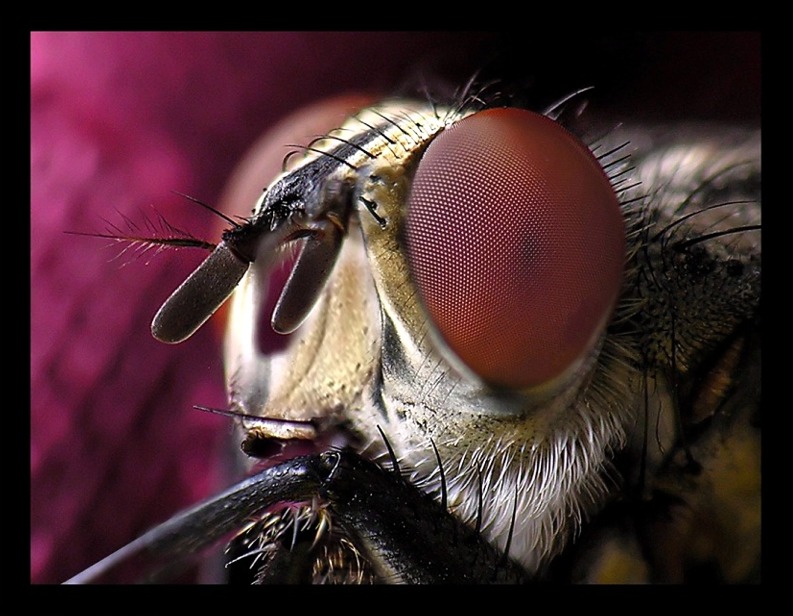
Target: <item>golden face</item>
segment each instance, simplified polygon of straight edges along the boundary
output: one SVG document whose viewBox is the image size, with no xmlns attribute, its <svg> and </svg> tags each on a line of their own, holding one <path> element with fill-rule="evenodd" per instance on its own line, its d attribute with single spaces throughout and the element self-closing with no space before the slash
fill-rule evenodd
<svg viewBox="0 0 793 616">
<path fill-rule="evenodd" d="M 156 337 L 174 343 L 190 335 L 231 295 L 224 354 L 230 408 L 239 418 L 247 453 L 263 442 L 347 444 L 365 459 L 397 462 L 409 485 L 434 496 L 460 528 L 475 528 L 486 544 L 504 552 L 529 576 L 554 575 L 555 557 L 563 553 L 567 579 L 598 581 L 678 581 L 698 566 L 715 566 L 726 581 L 752 580 L 759 573 L 759 431 L 757 427 L 757 315 L 760 292 L 759 132 L 620 127 L 591 138 L 565 119 L 563 103 L 542 115 L 523 110 L 460 105 L 446 108 L 397 99 L 364 109 L 311 148 L 267 188 L 247 221 L 228 230 L 211 256 L 166 302 L 151 326 Z M 268 513 L 249 526 L 240 541 L 253 559 L 292 533 L 311 528 L 315 580 L 327 575 L 327 568 L 349 571 L 341 580 L 442 581 L 446 579 L 406 574 L 408 555 L 393 554 L 347 518 L 323 484 L 302 509 L 300 518 Z M 301 250 L 271 319 L 274 329 L 292 335 L 285 350 L 267 356 L 258 350 L 258 327 L 269 274 L 290 245 Z M 395 513 L 377 510 L 362 515 L 366 525 Z M 263 577 L 274 575 L 275 555 L 263 567 Z M 626 519 L 639 520 L 633 532 L 620 532 Z M 742 537 L 740 555 L 731 548 L 733 536 Z"/>
</svg>

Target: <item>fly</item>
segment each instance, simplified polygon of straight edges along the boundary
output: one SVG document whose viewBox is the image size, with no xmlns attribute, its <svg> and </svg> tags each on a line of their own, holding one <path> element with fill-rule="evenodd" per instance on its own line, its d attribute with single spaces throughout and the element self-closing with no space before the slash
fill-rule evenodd
<svg viewBox="0 0 793 616">
<path fill-rule="evenodd" d="M 680 581 L 707 567 L 721 580 L 742 581 L 759 577 L 757 532 L 747 531 L 740 559 L 728 547 L 736 523 L 726 515 L 711 526 L 713 537 L 690 551 L 683 537 L 694 536 L 713 512 L 746 505 L 725 479 L 742 463 L 750 517 L 759 505 L 759 416 L 755 349 L 759 343 L 760 251 L 759 132 L 629 126 L 592 135 L 581 129 L 567 99 L 542 113 L 482 103 L 478 92 L 449 107 L 397 99 L 363 110 L 317 143 L 265 190 L 250 218 L 229 228 L 210 255 L 165 302 L 152 323 L 152 335 L 169 344 L 185 340 L 231 297 L 224 356 L 230 410 L 241 426 L 243 450 L 252 458 L 269 443 L 284 444 L 286 461 L 254 472 L 249 478 L 155 529 L 70 581 L 94 581 L 131 559 L 143 556 L 165 561 L 195 553 L 231 534 L 229 575 L 259 582 L 517 582 L 539 579 L 613 581 L 622 564 L 643 581 Z M 301 250 L 271 318 L 274 330 L 293 334 L 286 350 L 269 356 L 259 352 L 257 328 L 268 276 L 289 245 Z M 324 451 L 290 457 L 286 453 L 307 442 L 334 444 Z"/>
</svg>

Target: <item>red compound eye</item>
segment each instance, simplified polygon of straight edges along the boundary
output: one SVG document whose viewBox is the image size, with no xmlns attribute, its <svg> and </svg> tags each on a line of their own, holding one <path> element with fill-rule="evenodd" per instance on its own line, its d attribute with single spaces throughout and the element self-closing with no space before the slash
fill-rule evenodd
<svg viewBox="0 0 793 616">
<path fill-rule="evenodd" d="M 495 386 L 526 388 L 541 385 L 562 374 L 593 347 L 612 312 L 621 284 L 625 250 L 625 230 L 618 200 L 600 164 L 583 144 L 552 120 L 522 109 L 491 109 L 467 117 L 438 135 L 427 149 L 417 169 L 409 199 L 406 229 L 408 263 L 426 309 L 449 348 L 475 373 Z"/>
</svg>

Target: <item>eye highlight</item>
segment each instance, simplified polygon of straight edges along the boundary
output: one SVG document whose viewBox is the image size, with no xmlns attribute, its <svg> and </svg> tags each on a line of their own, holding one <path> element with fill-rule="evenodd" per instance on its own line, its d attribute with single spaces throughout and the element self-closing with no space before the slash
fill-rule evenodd
<svg viewBox="0 0 793 616">
<path fill-rule="evenodd" d="M 469 116 L 435 137 L 419 163 L 409 198 L 406 229 L 408 263 L 425 308 L 446 344 L 468 368 L 492 385 L 520 389 L 542 386 L 574 367 L 598 340 L 614 308 L 621 284 L 625 252 L 625 229 L 619 202 L 601 166 L 586 146 L 552 120 L 528 111 L 516 109 L 491 109 Z"/>
</svg>

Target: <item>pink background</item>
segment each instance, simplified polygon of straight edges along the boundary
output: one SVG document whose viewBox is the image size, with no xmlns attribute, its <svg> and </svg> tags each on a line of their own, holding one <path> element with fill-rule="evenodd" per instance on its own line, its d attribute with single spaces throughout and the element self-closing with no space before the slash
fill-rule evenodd
<svg viewBox="0 0 793 616">
<path fill-rule="evenodd" d="M 290 111 L 325 96 L 357 90 L 388 93 L 405 78 L 415 78 L 414 68 L 432 68 L 438 60 L 461 81 L 474 71 L 479 43 L 494 38 L 475 34 L 400 33 L 53 33 L 31 34 L 31 503 L 30 576 L 33 583 L 58 583 L 116 549 L 173 512 L 207 495 L 222 482 L 217 463 L 219 449 L 228 445 L 229 421 L 193 410 L 193 404 L 225 407 L 218 337 L 211 326 L 183 344 L 169 347 L 151 339 L 148 326 L 159 305 L 205 255 L 196 251 L 171 251 L 155 257 L 117 257 L 119 248 L 99 239 L 67 235 L 65 231 L 104 232 L 104 220 L 123 224 L 122 213 L 140 223 L 154 205 L 172 224 L 213 242 L 216 219 L 172 192 L 176 190 L 215 204 L 236 161 L 264 130 Z M 758 113 L 759 37 L 733 36 L 725 50 L 687 38 L 660 48 L 661 63 L 649 73 L 636 73 L 616 106 L 628 108 L 638 100 L 651 100 L 654 114 L 753 118 Z M 723 69 L 691 73 L 698 63 Z M 664 89 L 668 80 L 682 80 L 682 87 Z M 697 98 L 691 84 L 702 86 Z"/>
</svg>

